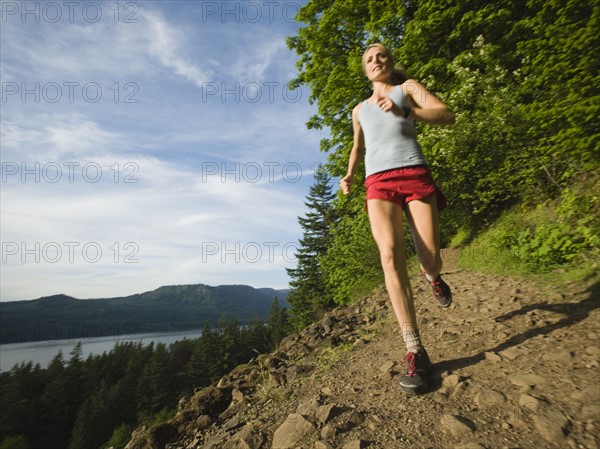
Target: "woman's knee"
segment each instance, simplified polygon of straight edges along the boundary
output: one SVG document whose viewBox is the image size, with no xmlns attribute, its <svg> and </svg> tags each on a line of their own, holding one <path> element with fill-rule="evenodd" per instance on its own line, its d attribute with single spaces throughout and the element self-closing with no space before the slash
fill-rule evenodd
<svg viewBox="0 0 600 449">
<path fill-rule="evenodd" d="M 382 266 L 384 271 L 396 271 L 400 268 L 403 263 L 403 258 L 400 249 L 389 248 L 385 248 L 380 250 L 380 257 Z"/>
</svg>

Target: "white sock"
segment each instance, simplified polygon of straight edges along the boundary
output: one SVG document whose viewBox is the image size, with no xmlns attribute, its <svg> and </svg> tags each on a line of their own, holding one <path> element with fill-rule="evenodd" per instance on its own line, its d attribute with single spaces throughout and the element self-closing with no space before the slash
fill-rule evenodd
<svg viewBox="0 0 600 449">
<path fill-rule="evenodd" d="M 414 353 L 418 352 L 423 349 L 423 345 L 422 345 L 419 332 L 417 329 L 414 329 L 409 331 L 403 332 L 403 338 L 408 352 L 412 352 Z"/>
<path fill-rule="evenodd" d="M 425 276 L 429 282 L 433 282 L 436 281 L 439 276 L 439 275 L 432 276 L 427 273 L 425 273 Z"/>
</svg>

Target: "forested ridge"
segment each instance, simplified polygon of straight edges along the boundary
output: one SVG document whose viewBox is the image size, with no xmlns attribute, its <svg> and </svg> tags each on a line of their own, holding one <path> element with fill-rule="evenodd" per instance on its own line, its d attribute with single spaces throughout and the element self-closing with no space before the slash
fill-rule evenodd
<svg viewBox="0 0 600 449">
<path fill-rule="evenodd" d="M 202 328 L 202 336 L 196 339 L 179 341 L 168 346 L 163 343 L 146 345 L 132 342 L 119 343 L 108 353 L 83 358 L 80 344 L 76 345 L 67 359 L 59 352 L 46 370 L 29 362 L 15 366 L 11 371 L 0 374 L 0 448 L 7 449 L 83 449 L 107 447 L 124 447 L 136 427 L 162 421 L 173 415 L 180 398 L 191 393 L 194 389 L 212 384 L 235 366 L 246 362 L 259 354 L 272 350 L 288 331 L 287 312 L 274 299 L 268 320 L 254 319 L 242 328 L 236 320 L 220 320 L 216 327 L 206 323 Z"/>
<path fill-rule="evenodd" d="M 215 326 L 221 318 L 234 319 L 243 324 L 256 317 L 267 318 L 274 296 L 285 303 L 288 291 L 265 288 L 255 288 L 244 285 L 230 285 L 210 286 L 202 284 L 163 286 L 151 291 L 125 297 L 90 299 L 81 300 L 64 295 L 55 295 L 27 301 L 0 302 L 0 312 L 2 316 L 0 343 L 18 343 L 30 341 L 73 339 L 86 339 L 116 335 L 130 335 L 139 333 L 197 329 L 205 322 Z"/>
</svg>

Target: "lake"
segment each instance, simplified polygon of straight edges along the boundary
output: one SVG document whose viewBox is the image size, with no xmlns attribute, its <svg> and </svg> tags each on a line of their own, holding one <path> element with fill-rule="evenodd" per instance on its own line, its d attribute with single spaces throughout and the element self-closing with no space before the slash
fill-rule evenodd
<svg viewBox="0 0 600 449">
<path fill-rule="evenodd" d="M 148 344 L 152 342 L 170 344 L 183 339 L 194 339 L 201 336 L 201 330 L 190 330 L 186 331 L 176 331 L 138 334 L 120 335 L 82 339 L 51 340 L 36 342 L 6 344 L 0 345 L 0 372 L 10 371 L 18 363 L 31 361 L 34 365 L 38 363 L 45 369 L 60 350 L 67 362 L 70 358 L 70 353 L 78 342 L 82 342 L 83 359 L 87 358 L 89 354 L 99 355 L 112 350 L 117 343 L 130 342 Z"/>
</svg>

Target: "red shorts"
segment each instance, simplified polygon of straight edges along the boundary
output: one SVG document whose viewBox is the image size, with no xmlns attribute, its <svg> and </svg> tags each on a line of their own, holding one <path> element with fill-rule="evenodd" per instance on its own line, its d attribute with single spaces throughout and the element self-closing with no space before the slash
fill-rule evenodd
<svg viewBox="0 0 600 449">
<path fill-rule="evenodd" d="M 405 208 L 406 204 L 411 201 L 425 198 L 436 193 L 438 211 L 443 210 L 447 205 L 446 198 L 436 185 L 427 166 L 421 165 L 388 170 L 373 174 L 367 177 L 365 181 L 366 191 L 366 200 L 377 199 L 391 201 Z"/>
</svg>

